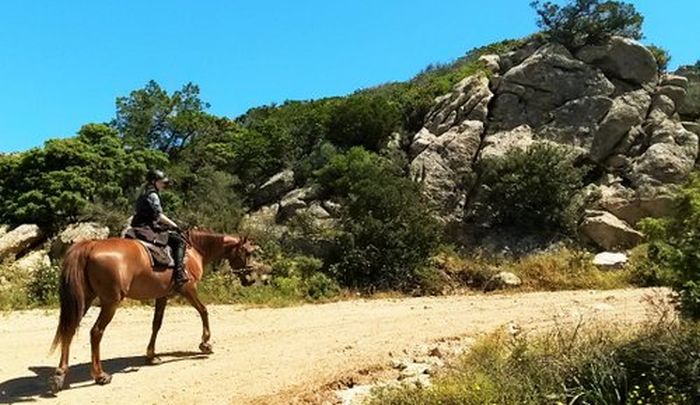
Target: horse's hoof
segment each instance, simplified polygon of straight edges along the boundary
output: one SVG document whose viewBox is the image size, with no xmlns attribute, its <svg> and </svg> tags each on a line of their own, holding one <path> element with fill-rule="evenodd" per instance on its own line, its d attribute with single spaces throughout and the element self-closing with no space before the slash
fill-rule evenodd
<svg viewBox="0 0 700 405">
<path fill-rule="evenodd" d="M 211 344 L 207 342 L 208 343 L 201 343 L 199 346 L 199 348 L 203 353 L 208 354 L 212 354 L 213 352 L 212 346 Z"/>
<path fill-rule="evenodd" d="M 51 393 L 55 394 L 60 391 L 62 390 L 64 383 L 64 375 L 57 375 L 59 374 L 52 376 L 49 378 L 49 386 Z"/>
<path fill-rule="evenodd" d="M 96 384 L 101 385 L 105 385 L 110 383 L 112 379 L 111 375 L 104 372 L 97 377 L 95 379 Z"/>
<path fill-rule="evenodd" d="M 162 363 L 162 359 L 160 357 L 156 356 L 152 357 L 147 357 L 146 360 L 146 364 L 149 365 L 157 365 Z"/>
</svg>

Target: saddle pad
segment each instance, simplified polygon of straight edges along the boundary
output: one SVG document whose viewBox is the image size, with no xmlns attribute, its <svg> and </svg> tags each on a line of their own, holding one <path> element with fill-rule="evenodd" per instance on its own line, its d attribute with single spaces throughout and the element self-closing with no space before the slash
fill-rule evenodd
<svg viewBox="0 0 700 405">
<path fill-rule="evenodd" d="M 161 247 L 141 240 L 135 239 L 145 247 L 149 254 L 151 265 L 154 269 L 159 269 L 163 270 L 174 267 L 174 260 L 171 253 L 171 248 L 168 246 Z"/>
</svg>

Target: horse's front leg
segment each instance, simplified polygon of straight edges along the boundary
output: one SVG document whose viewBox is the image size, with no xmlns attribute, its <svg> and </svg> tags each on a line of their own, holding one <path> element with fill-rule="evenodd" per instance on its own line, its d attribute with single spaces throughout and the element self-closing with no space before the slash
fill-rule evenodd
<svg viewBox="0 0 700 405">
<path fill-rule="evenodd" d="M 202 338 L 199 348 L 203 353 L 209 354 L 213 352 L 211 344 L 209 343 L 210 335 L 208 312 L 205 306 L 199 299 L 194 284 L 188 284 L 183 289 L 182 294 L 187 300 L 198 312 L 202 320 L 203 329 Z"/>
<path fill-rule="evenodd" d="M 160 363 L 160 358 L 157 357 L 155 351 L 155 345 L 158 332 L 161 327 L 165 308 L 167 303 L 167 297 L 162 297 L 155 300 L 155 307 L 154 316 L 152 324 L 152 332 L 149 343 L 147 349 L 146 360 L 147 364 L 156 364 Z"/>
</svg>

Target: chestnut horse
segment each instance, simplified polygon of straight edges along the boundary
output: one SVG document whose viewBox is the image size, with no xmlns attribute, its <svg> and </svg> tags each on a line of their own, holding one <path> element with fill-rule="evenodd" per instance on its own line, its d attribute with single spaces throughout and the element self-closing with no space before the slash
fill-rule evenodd
<svg viewBox="0 0 700 405">
<path fill-rule="evenodd" d="M 62 390 L 67 373 L 70 344 L 82 318 L 95 298 L 99 298 L 100 313 L 90 332 L 92 357 L 91 374 L 97 384 L 103 385 L 111 382 L 111 376 L 102 369 L 100 358 L 100 342 L 106 327 L 112 319 L 120 303 L 124 298 L 155 299 L 155 311 L 152 326 L 152 332 L 146 355 L 147 362 L 154 363 L 158 361 L 155 352 L 156 337 L 161 325 L 164 311 L 168 297 L 174 294 L 172 279 L 172 269 L 154 272 L 148 253 L 142 244 L 134 240 L 117 238 L 86 241 L 74 244 L 64 257 L 60 290 L 60 320 L 52 346 L 52 351 L 60 343 L 61 355 L 59 366 L 49 382 L 52 392 Z M 200 350 L 205 353 L 212 353 L 207 309 L 198 298 L 196 288 L 197 282 L 201 280 L 207 264 L 222 259 L 227 259 L 232 269 L 244 269 L 245 273 L 237 273 L 245 285 L 251 284 L 247 276 L 257 271 L 250 256 L 257 247 L 245 238 L 194 230 L 184 234 L 189 243 L 186 255 L 185 266 L 190 280 L 178 291 L 199 313 L 203 326 L 203 331 Z"/>
</svg>

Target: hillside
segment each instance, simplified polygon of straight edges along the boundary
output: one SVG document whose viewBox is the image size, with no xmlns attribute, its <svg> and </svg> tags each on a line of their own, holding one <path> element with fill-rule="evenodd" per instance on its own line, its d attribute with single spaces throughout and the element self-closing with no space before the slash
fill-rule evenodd
<svg viewBox="0 0 700 405">
<path fill-rule="evenodd" d="M 257 107 L 236 118 L 210 115 L 195 83 L 169 94 L 154 81 L 116 101 L 116 113 L 112 122 L 85 124 L 74 138 L 47 141 L 44 147 L 0 157 L 0 223 L 6 224 L 2 232 L 27 224 L 0 239 L 0 257 L 6 261 L 23 260 L 34 250 L 30 265 L 59 259 L 55 251 L 48 252 L 56 236 L 70 224 L 89 221 L 109 229 L 93 233 L 118 235 L 123 229 L 148 167 L 163 167 L 174 180 L 174 187 L 162 195 L 166 210 L 186 227 L 197 226 L 221 232 L 246 232 L 265 248 L 268 261 L 283 264 L 276 276 L 302 279 L 306 290 L 335 291 L 338 286 L 364 291 L 391 290 L 425 293 L 442 292 L 446 275 L 434 268 L 429 259 L 440 249 L 483 250 L 489 254 L 522 255 L 561 243 L 594 251 L 632 249 L 644 240 L 638 223 L 645 217 L 663 217 L 672 214 L 674 198 L 696 168 L 700 128 L 696 66 L 672 74 L 662 71 L 669 55 L 631 39 L 641 37 L 641 18 L 633 9 L 621 8 L 621 17 L 609 21 L 594 12 L 586 18 L 604 20 L 589 27 L 566 26 L 582 19 L 553 19 L 557 10 L 539 10 L 543 31 L 519 40 L 509 40 L 475 49 L 447 65 L 431 66 L 407 82 L 387 83 L 346 96 Z"/>
</svg>

